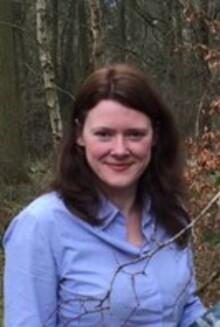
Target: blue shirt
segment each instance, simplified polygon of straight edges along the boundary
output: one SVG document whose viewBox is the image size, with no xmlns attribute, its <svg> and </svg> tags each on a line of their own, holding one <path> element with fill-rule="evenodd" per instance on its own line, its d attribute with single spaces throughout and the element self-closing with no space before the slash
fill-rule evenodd
<svg viewBox="0 0 220 327">
<path fill-rule="evenodd" d="M 102 220 L 102 226 L 94 227 L 83 221 L 69 211 L 56 193 L 52 192 L 39 197 L 24 209 L 11 223 L 4 237 L 4 244 L 6 257 L 4 282 L 5 302 L 5 327 L 67 327 L 80 326 L 84 327 L 95 326 L 117 327 L 122 326 L 132 327 L 136 326 L 165 327 L 186 327 L 204 313 L 204 309 L 199 300 L 194 294 L 195 286 L 191 253 L 190 248 L 180 249 L 174 244 L 163 248 L 154 255 L 149 256 L 160 244 L 169 238 L 162 227 L 155 228 L 155 218 L 151 211 L 150 201 L 146 201 L 142 214 L 142 229 L 145 242 L 142 247 L 133 246 L 126 239 L 125 219 L 120 211 L 109 202 L 103 199 L 102 205 L 97 216 Z"/>
</svg>

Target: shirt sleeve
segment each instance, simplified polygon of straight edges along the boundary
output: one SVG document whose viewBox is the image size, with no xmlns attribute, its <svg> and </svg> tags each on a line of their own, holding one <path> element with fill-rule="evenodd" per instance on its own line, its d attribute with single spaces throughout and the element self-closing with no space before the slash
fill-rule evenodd
<svg viewBox="0 0 220 327">
<path fill-rule="evenodd" d="M 187 302 L 185 303 L 179 327 L 188 327 L 199 318 L 206 312 L 206 310 L 201 302 L 199 298 L 195 293 L 196 293 L 196 285 L 194 268 L 191 249 L 189 249 L 189 261 L 190 269 L 192 272 L 188 287 L 188 295 Z"/>
<path fill-rule="evenodd" d="M 3 243 L 5 251 L 4 288 L 4 327 L 56 327 L 57 291 L 58 279 L 57 268 L 52 241 L 54 234 L 48 219 L 39 219 L 28 212 L 24 211 L 11 222 L 4 236 Z"/>
</svg>

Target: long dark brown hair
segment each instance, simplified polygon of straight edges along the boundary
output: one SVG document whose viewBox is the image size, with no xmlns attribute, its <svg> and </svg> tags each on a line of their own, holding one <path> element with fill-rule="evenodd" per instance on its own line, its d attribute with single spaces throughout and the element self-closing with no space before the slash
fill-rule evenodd
<svg viewBox="0 0 220 327">
<path fill-rule="evenodd" d="M 96 216 L 100 201 L 99 197 L 100 191 L 97 186 L 96 179 L 86 160 L 83 149 L 76 143 L 78 125 L 83 126 L 88 112 L 102 100 L 109 99 L 116 101 L 128 107 L 141 112 L 148 116 L 151 120 L 156 138 L 156 143 L 153 148 L 151 161 L 139 181 L 137 195 L 137 201 L 141 206 L 147 194 L 150 196 L 152 203 L 152 209 L 157 219 L 164 227 L 171 237 L 184 228 L 189 219 L 187 212 L 183 209 L 182 202 L 183 192 L 181 154 L 177 129 L 172 115 L 158 95 L 151 87 L 146 79 L 144 74 L 133 67 L 123 64 L 115 64 L 98 70 L 91 74 L 82 86 L 76 97 L 71 116 L 69 125 L 66 129 L 61 148 L 55 180 L 52 184 L 52 188 L 58 192 L 68 207 L 82 219 L 93 225 L 101 223 Z M 185 233 L 181 238 L 177 239 L 177 244 L 182 246 L 186 245 L 189 236 Z"/>
</svg>

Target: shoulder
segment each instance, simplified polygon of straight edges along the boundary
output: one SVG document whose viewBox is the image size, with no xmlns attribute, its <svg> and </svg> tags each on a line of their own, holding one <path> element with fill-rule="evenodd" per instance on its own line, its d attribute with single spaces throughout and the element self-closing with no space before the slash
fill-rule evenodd
<svg viewBox="0 0 220 327">
<path fill-rule="evenodd" d="M 40 196 L 27 205 L 22 211 L 18 213 L 14 220 L 18 221 L 26 218 L 23 217 L 32 217 L 32 220 L 36 220 L 40 222 L 42 221 L 45 222 L 50 220 L 54 218 L 52 217 L 58 212 L 61 214 L 69 213 L 63 202 L 60 196 L 55 192 L 49 192 L 51 193 L 46 193 Z"/>
<path fill-rule="evenodd" d="M 60 237 L 59 227 L 57 223 L 59 216 L 64 214 L 65 207 L 59 197 L 54 193 L 48 193 L 37 198 L 28 205 L 14 218 L 13 218 L 6 231 L 3 238 L 3 245 L 5 254 L 7 271 L 14 271 L 18 277 L 25 275 L 23 279 L 33 276 L 41 278 L 43 273 L 45 278 L 54 278 L 53 275 L 59 272 L 62 262 L 62 253 L 63 249 Z M 55 212 L 58 211 L 59 215 Z"/>
<path fill-rule="evenodd" d="M 28 205 L 20 212 L 13 218 L 6 231 L 3 240 L 4 244 L 10 239 L 12 235 L 28 240 L 40 234 L 42 235 L 49 235 L 53 233 L 57 227 L 58 218 L 66 215 L 70 215 L 69 211 L 66 208 L 62 200 L 56 192 L 52 192 L 43 195 L 37 198 Z"/>
<path fill-rule="evenodd" d="M 51 193 L 46 193 L 35 199 L 20 212 L 17 217 L 19 217 L 27 213 L 31 214 L 39 219 L 43 217 L 45 218 L 43 219 L 49 218 L 56 210 L 65 211 L 65 206 L 62 200 L 59 195 L 55 192 L 49 192 Z"/>
</svg>

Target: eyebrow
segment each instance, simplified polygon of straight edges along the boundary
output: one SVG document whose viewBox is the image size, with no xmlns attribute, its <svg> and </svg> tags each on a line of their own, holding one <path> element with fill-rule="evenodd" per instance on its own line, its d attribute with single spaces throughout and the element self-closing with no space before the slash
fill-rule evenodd
<svg viewBox="0 0 220 327">
<path fill-rule="evenodd" d="M 126 132 L 138 132 L 136 131 L 144 133 L 148 131 L 149 129 L 150 128 L 137 127 L 133 127 L 135 128 L 130 128 L 126 129 Z"/>
<path fill-rule="evenodd" d="M 131 128 L 126 128 L 125 131 L 128 132 L 136 132 L 136 131 L 140 132 L 144 132 L 148 131 L 149 128 L 141 127 L 133 127 Z M 109 131 L 114 131 L 117 129 L 113 128 L 112 128 L 104 126 L 100 126 L 92 128 L 92 131 L 102 130 Z"/>
</svg>

